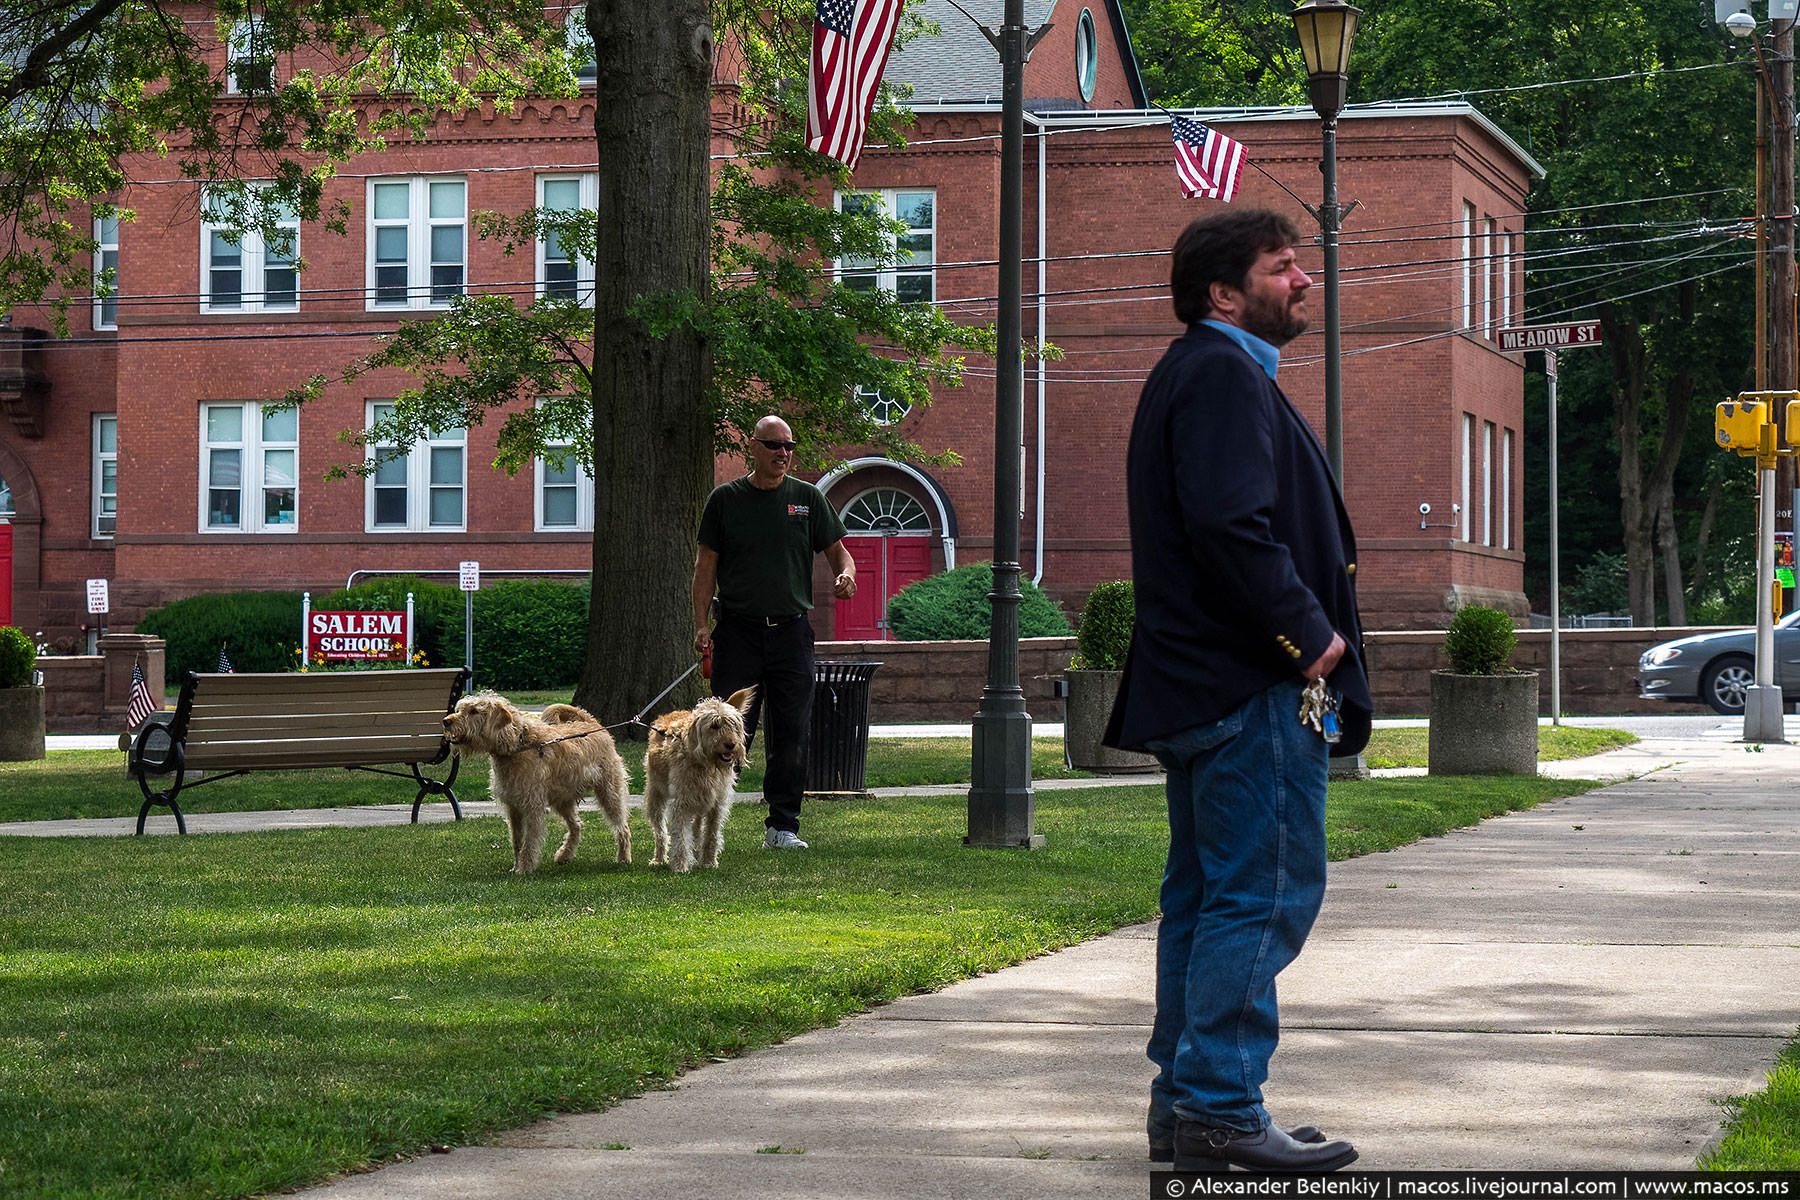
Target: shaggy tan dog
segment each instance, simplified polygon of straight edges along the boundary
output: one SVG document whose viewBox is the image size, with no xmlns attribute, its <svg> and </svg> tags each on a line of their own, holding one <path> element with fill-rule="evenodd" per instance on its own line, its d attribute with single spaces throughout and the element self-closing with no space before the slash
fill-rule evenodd
<svg viewBox="0 0 1800 1200">
<path fill-rule="evenodd" d="M 673 872 L 688 872 L 696 857 L 702 867 L 716 867 L 723 842 L 723 828 L 731 809 L 736 773 L 748 759 L 744 718 L 757 690 L 751 686 L 734 693 L 727 701 L 708 697 L 691 710 L 666 714 L 652 724 L 647 738 L 645 807 L 656 843 L 651 865 L 667 864 Z"/>
<path fill-rule="evenodd" d="M 574 859 L 583 827 L 576 807 L 591 790 L 615 833 L 618 863 L 631 862 L 631 838 L 625 809 L 629 788 L 627 772 L 610 735 L 587 711 L 571 705 L 557 704 L 547 707 L 541 717 L 519 710 L 498 694 L 484 692 L 462 698 L 443 722 L 448 739 L 461 750 L 486 752 L 491 759 L 491 792 L 509 822 L 516 874 L 532 873 L 538 862 L 545 836 L 547 810 L 553 809 L 567 826 L 567 834 L 554 859 L 559 864 Z"/>
</svg>

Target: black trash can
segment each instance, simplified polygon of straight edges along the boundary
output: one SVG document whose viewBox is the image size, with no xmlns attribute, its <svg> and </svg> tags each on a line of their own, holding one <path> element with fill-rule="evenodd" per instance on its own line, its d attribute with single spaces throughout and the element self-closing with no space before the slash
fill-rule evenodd
<svg viewBox="0 0 1800 1200">
<path fill-rule="evenodd" d="M 870 796 L 864 784 L 869 728 L 869 701 L 872 676 L 881 663 L 816 661 L 814 671 L 815 683 L 808 746 L 808 795 L 841 799 Z"/>
</svg>

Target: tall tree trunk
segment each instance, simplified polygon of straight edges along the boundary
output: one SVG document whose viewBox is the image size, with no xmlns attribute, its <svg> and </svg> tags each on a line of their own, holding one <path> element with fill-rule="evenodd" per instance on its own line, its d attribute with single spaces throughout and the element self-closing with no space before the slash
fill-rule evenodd
<svg viewBox="0 0 1800 1200">
<path fill-rule="evenodd" d="M 709 279 L 710 91 L 713 43 L 707 0 L 588 0 L 585 11 L 597 63 L 596 127 L 598 179 L 593 422 L 595 477 L 594 567 L 587 648 L 575 700 L 608 724 L 628 719 L 694 663 L 690 592 L 699 514 L 712 480 L 712 425 L 707 406 L 711 356 L 702 337 L 685 327 L 658 338 L 628 311 L 642 297 L 678 291 L 705 298 Z M 682 707 L 699 692 L 692 677 L 657 710 Z"/>
<path fill-rule="evenodd" d="M 1663 564 L 1667 622 L 1671 626 L 1687 625 L 1682 569 L 1680 561 L 1679 540 L 1674 521 L 1672 488 L 1663 494 L 1658 509 L 1657 532 L 1660 556 Z"/>
<path fill-rule="evenodd" d="M 1654 598 L 1652 530 L 1654 511 L 1646 502 L 1641 464 L 1640 435 L 1647 369 L 1647 353 L 1640 326 L 1623 318 L 1613 305 L 1602 303 L 1598 310 L 1612 367 L 1614 428 L 1619 450 L 1618 480 L 1620 488 L 1622 536 L 1626 553 L 1629 607 L 1633 625 L 1654 625 Z"/>
<path fill-rule="evenodd" d="M 1702 589 L 1707 579 L 1708 567 L 1708 551 L 1713 530 L 1716 522 L 1718 505 L 1722 492 L 1722 482 L 1715 478 L 1709 482 L 1706 499 L 1697 533 L 1694 569 L 1688 585 L 1690 597 L 1700 599 Z"/>
</svg>

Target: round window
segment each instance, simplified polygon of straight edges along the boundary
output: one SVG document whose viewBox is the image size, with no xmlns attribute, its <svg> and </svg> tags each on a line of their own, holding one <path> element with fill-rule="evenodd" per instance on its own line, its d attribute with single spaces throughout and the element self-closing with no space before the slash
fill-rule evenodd
<svg viewBox="0 0 1800 1200">
<path fill-rule="evenodd" d="M 891 397 L 879 391 L 859 385 L 856 390 L 858 399 L 870 412 L 876 422 L 884 426 L 893 424 L 907 415 L 911 405 L 901 398 Z"/>
<path fill-rule="evenodd" d="M 1080 97 L 1084 102 L 1093 100 L 1097 78 L 1098 54 L 1096 27 L 1091 10 L 1084 8 L 1080 14 L 1076 30 L 1075 45 L 1077 79 Z"/>
<path fill-rule="evenodd" d="M 882 534 L 929 534 L 931 527 L 929 515 L 923 506 L 909 494 L 894 488 L 874 488 L 859 494 L 846 505 L 841 515 L 847 533 Z"/>
</svg>

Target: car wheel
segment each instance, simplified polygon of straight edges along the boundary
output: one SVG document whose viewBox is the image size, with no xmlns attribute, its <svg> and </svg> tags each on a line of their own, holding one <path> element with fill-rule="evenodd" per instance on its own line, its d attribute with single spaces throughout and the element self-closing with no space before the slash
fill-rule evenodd
<svg viewBox="0 0 1800 1200">
<path fill-rule="evenodd" d="M 1747 691 L 1755 682 L 1753 660 L 1747 657 L 1735 655 L 1722 658 L 1709 665 L 1702 675 L 1700 690 L 1702 699 L 1716 712 L 1723 715 L 1741 715 L 1745 710 Z"/>
</svg>

